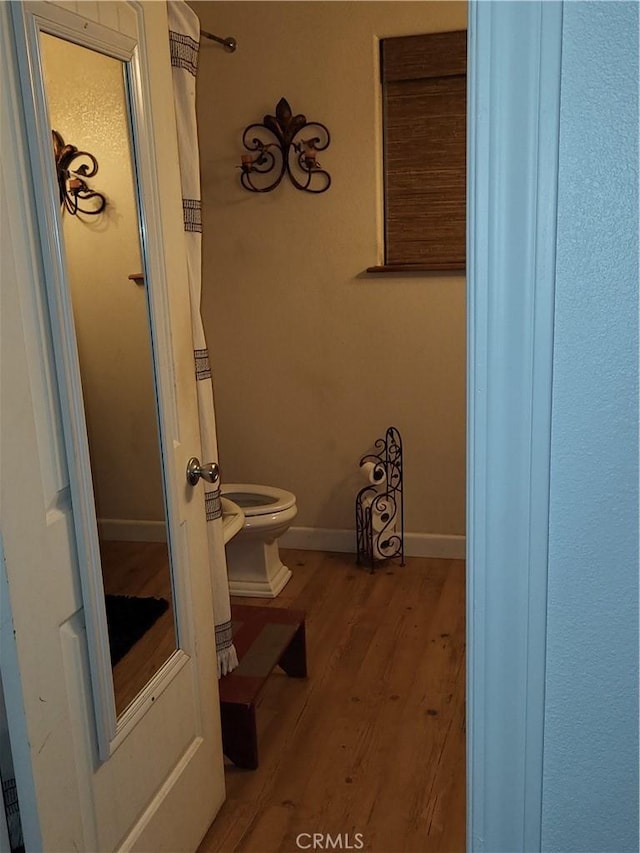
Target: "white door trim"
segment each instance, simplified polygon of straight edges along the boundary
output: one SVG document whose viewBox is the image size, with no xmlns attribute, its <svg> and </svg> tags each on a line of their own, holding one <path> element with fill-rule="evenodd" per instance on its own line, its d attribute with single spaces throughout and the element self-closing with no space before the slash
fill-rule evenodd
<svg viewBox="0 0 640 853">
<path fill-rule="evenodd" d="M 9 591 L 2 535 L 0 530 L 0 667 L 4 692 L 7 721 L 25 849 L 30 851 L 42 849 L 41 836 L 37 810 L 37 799 L 29 749 L 29 741 L 24 706 L 22 683 L 10 606 Z M 4 813 L 4 809 L 0 804 L 0 810 Z"/>
<path fill-rule="evenodd" d="M 562 7 L 561 2 L 474 2 L 470 3 L 468 97 L 468 356 L 467 631 L 469 655 L 467 669 L 468 744 L 467 848 L 471 851 L 540 851 L 541 827 L 551 416 Z"/>
<path fill-rule="evenodd" d="M 41 273 L 41 258 L 37 238 L 37 226 L 23 195 L 32 187 L 20 100 L 20 89 L 17 74 L 17 62 L 12 38 L 9 3 L 0 5 L 0 74 L 3 84 L 0 90 L 0 124 L 3 146 L 10 161 L 10 168 L 5 160 L 0 168 L 0 202 L 1 268 L 0 279 L 5 287 L 4 275 L 23 276 L 33 280 Z M 3 508 L 0 504 L 0 659 L 11 748 L 25 847 L 28 851 L 42 849 L 40 825 L 37 808 L 37 796 L 32 766 L 25 710 L 23 685 L 12 615 L 4 545 Z M 45 346 L 39 328 L 30 327 L 29 331 L 37 346 Z M 41 377 L 41 385 L 38 389 L 40 399 L 46 399 L 46 390 L 49 386 L 48 377 Z M 4 460 L 0 458 L 0 478 L 4 473 Z M 11 229 L 10 219 L 15 220 Z M 6 329 L 3 322 L 1 333 Z"/>
</svg>

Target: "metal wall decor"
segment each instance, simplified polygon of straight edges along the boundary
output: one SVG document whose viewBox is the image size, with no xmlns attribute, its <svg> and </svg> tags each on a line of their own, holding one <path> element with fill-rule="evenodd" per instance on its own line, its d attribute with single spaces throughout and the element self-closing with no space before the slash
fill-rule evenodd
<svg viewBox="0 0 640 853">
<path fill-rule="evenodd" d="M 303 114 L 293 115 L 290 105 L 285 98 L 281 98 L 276 107 L 276 115 L 265 115 L 262 123 L 255 123 L 248 126 L 243 133 L 243 144 L 248 153 L 241 156 L 241 182 L 244 188 L 250 191 L 263 193 L 272 191 L 279 185 L 286 173 L 296 189 L 317 194 L 325 192 L 331 184 L 331 177 L 317 160 L 317 152 L 326 150 L 330 143 L 330 133 L 324 125 L 316 122 L 308 122 Z M 265 141 L 262 137 L 268 131 L 277 141 Z M 305 139 L 298 136 L 306 129 L 311 133 Z M 272 179 L 274 170 L 277 176 Z M 262 179 L 263 175 L 270 177 Z"/>
<path fill-rule="evenodd" d="M 96 215 L 102 212 L 107 204 L 105 196 L 89 188 L 85 179 L 95 176 L 98 170 L 98 164 L 96 158 L 88 152 L 80 151 L 75 145 L 65 144 L 64 140 L 59 132 L 52 129 L 53 145 L 60 196 L 60 203 L 70 214 L 75 215 L 79 213 L 90 215 Z M 76 160 L 78 165 L 73 165 Z"/>
<path fill-rule="evenodd" d="M 405 565 L 404 558 L 403 469 L 401 436 L 395 427 L 389 427 L 384 438 L 377 439 L 374 446 L 378 452 L 365 454 L 360 460 L 360 468 L 370 483 L 358 492 L 356 499 L 357 562 L 368 564 L 373 574 L 375 562 L 399 557 L 401 566 Z"/>
</svg>

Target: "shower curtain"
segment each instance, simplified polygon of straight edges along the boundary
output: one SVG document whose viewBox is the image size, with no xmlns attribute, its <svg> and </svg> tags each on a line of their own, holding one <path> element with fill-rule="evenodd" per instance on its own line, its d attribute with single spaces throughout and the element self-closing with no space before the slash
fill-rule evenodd
<svg viewBox="0 0 640 853">
<path fill-rule="evenodd" d="M 201 213 L 199 159 L 196 116 L 195 95 L 200 29 L 198 16 L 181 0 L 170 0 L 167 4 L 174 98 L 176 114 L 183 203 L 185 246 L 187 256 L 194 352 L 203 461 L 217 460 L 217 451 L 211 373 L 209 359 L 200 311 L 201 291 Z M 239 664 L 232 638 L 230 600 L 222 527 L 220 520 L 222 514 L 219 487 L 206 484 L 204 495 L 209 547 L 209 561 L 213 588 L 215 635 L 218 665 L 218 677 L 229 672 Z"/>
</svg>

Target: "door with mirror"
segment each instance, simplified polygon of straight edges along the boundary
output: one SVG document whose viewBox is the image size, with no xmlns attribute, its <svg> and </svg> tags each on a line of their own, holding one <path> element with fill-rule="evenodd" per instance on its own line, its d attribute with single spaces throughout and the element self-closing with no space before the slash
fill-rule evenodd
<svg viewBox="0 0 640 853">
<path fill-rule="evenodd" d="M 193 849 L 223 801 L 224 790 L 210 578 L 202 487 L 187 483 L 187 460 L 199 451 L 199 439 L 177 153 L 172 100 L 165 4 L 124 2 L 82 4 L 26 3 L 13 5 L 13 32 L 9 35 L 9 14 L 3 11 L 3 38 L 10 39 L 20 71 L 30 157 L 23 165 L 37 187 L 35 208 L 24 211 L 38 220 L 43 269 L 33 271 L 32 293 L 20 296 L 47 338 L 30 354 L 29 374 L 45 377 L 44 388 L 31 388 L 43 401 L 33 408 L 44 513 L 31 521 L 58 583 L 50 587 L 49 608 L 35 595 L 41 634 L 38 652 L 25 648 L 21 670 L 25 676 L 47 669 L 52 686 L 50 711 L 58 721 L 55 738 L 35 739 L 34 774 L 42 790 L 56 789 L 54 750 L 66 749 L 74 758 L 63 771 L 79 794 L 77 813 L 48 796 L 37 803 L 44 849 L 76 844 L 85 849 Z M 27 721 L 38 728 L 43 709 L 24 700 Z M 18 623 L 34 602 L 18 597 L 11 603 Z M 27 570 L 35 584 L 39 573 L 32 559 Z M 29 324 L 24 326 L 24 345 L 31 350 Z M 6 103 L 17 121 L 16 103 Z"/>
<path fill-rule="evenodd" d="M 74 320 L 96 516 L 116 714 L 121 714 L 176 650 L 175 625 L 152 353 L 140 240 L 140 230 L 125 74 L 122 61 L 43 32 L 39 44 L 60 198 L 61 223 L 68 284 Z"/>
</svg>

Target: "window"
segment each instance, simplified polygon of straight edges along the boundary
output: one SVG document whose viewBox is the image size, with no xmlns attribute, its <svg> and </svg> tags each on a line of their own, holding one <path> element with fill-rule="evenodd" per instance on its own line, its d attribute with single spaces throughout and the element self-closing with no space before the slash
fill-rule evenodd
<svg viewBox="0 0 640 853">
<path fill-rule="evenodd" d="M 385 264 L 371 271 L 408 269 L 425 270 L 461 270 L 465 268 L 466 200 L 466 31 L 381 39 L 381 68 L 383 105 L 385 230 Z"/>
</svg>

